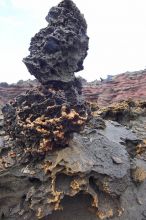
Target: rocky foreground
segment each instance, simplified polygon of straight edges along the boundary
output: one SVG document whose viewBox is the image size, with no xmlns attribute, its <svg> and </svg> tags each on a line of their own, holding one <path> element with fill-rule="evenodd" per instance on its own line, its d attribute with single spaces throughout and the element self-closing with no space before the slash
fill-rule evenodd
<svg viewBox="0 0 146 220">
<path fill-rule="evenodd" d="M 82 88 L 81 81 L 73 74 L 83 68 L 83 61 L 87 54 L 88 46 L 87 27 L 85 19 L 76 6 L 71 0 L 65 0 L 50 10 L 46 18 L 49 24 L 46 28 L 42 29 L 32 38 L 30 46 L 30 55 L 23 60 L 31 74 L 35 76 L 39 82 L 35 83 L 27 82 L 24 87 L 21 83 L 11 86 L 2 83 L 0 88 L 2 112 L 0 112 L 0 219 L 15 220 L 35 220 L 39 219 L 46 220 L 97 220 L 102 219 L 127 220 L 146 220 L 146 124 L 146 103 L 143 96 L 141 101 L 134 101 L 134 97 L 119 103 L 110 105 L 111 101 L 103 98 L 103 104 L 97 97 L 88 95 L 88 89 Z M 108 86 L 112 82 L 98 82 L 99 86 L 95 92 L 103 86 Z M 105 100 L 109 105 L 103 107 Z M 81 95 L 83 90 L 86 98 Z M 117 100 L 122 101 L 122 97 Z"/>
</svg>

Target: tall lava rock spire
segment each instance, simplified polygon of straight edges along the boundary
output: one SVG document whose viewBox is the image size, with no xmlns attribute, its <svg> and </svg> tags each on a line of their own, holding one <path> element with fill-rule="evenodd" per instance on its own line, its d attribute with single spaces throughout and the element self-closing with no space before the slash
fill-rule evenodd
<svg viewBox="0 0 146 220">
<path fill-rule="evenodd" d="M 8 134 L 21 146 L 23 146 L 24 154 L 33 157 L 33 155 L 44 155 L 50 150 L 68 146 L 68 142 L 72 137 L 72 132 L 79 132 L 83 127 L 88 117 L 88 113 L 86 105 L 81 95 L 81 82 L 74 76 L 74 72 L 80 71 L 83 67 L 83 61 L 87 54 L 88 46 L 87 27 L 85 19 L 76 6 L 71 0 L 63 0 L 58 6 L 51 8 L 46 18 L 48 25 L 46 28 L 40 30 L 31 40 L 29 51 L 30 51 L 30 55 L 23 59 L 30 73 L 36 77 L 40 83 L 38 87 L 29 91 L 25 94 L 17 97 L 16 101 L 4 107 L 3 112 L 5 116 L 5 128 Z"/>
</svg>

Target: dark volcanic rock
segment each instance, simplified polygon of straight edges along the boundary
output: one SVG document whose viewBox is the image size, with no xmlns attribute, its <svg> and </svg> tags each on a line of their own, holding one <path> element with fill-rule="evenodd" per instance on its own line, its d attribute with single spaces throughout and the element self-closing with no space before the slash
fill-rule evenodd
<svg viewBox="0 0 146 220">
<path fill-rule="evenodd" d="M 68 142 L 71 137 L 73 132 L 79 132 L 83 128 L 86 121 L 88 115 L 85 104 L 81 98 L 76 99 L 77 96 L 76 91 L 70 84 L 70 90 L 69 88 L 68 93 L 63 90 L 58 90 L 46 89 L 42 87 L 34 89 L 29 91 L 25 94 L 17 97 L 15 102 L 11 105 L 7 105 L 3 108 L 3 112 L 5 116 L 5 129 L 10 136 L 16 141 L 17 145 L 21 145 L 24 150 L 26 156 L 27 153 L 30 156 L 34 155 L 36 158 L 36 154 L 43 154 L 48 151 L 58 147 L 64 147 L 68 146 Z"/>
<path fill-rule="evenodd" d="M 95 220 L 103 219 L 126 220 L 141 219 L 145 212 L 146 201 L 144 191 L 145 193 L 146 183 L 144 181 L 146 177 L 146 162 L 141 158 L 137 158 L 130 162 L 130 158 L 127 151 L 127 146 L 125 140 L 129 131 L 129 138 L 131 141 L 136 140 L 136 136 L 132 132 L 121 126 L 112 122 L 105 121 L 106 128 L 95 129 L 91 122 L 86 127 L 81 134 L 74 134 L 73 139 L 69 141 L 69 148 L 59 149 L 54 152 L 48 152 L 43 160 L 37 160 L 29 159 L 26 163 L 22 163 L 22 156 L 21 152 L 17 153 L 21 146 L 14 146 L 10 139 L 8 140 L 5 135 L 3 137 L 5 148 L 3 147 L 0 153 L 0 178 L 1 182 L 0 195 L 0 201 L 3 201 L 0 206 L 0 216 L 4 219 L 17 220 L 24 219 L 29 220 L 46 219 L 61 220 L 70 218 L 71 220 L 78 219 L 76 220 L 90 219 Z M 137 188 L 135 181 L 140 184 Z M 116 136 L 113 135 L 117 130 Z M 132 179 L 131 174 L 130 170 L 132 170 Z M 121 139 L 122 145 L 120 143 Z"/>
<path fill-rule="evenodd" d="M 102 216 L 103 206 L 105 215 L 110 216 L 117 215 L 119 210 L 121 209 L 120 201 L 118 198 L 126 189 L 130 183 L 129 171 L 130 167 L 129 157 L 126 151 L 126 148 L 118 143 L 114 142 L 108 137 L 102 134 L 102 130 L 96 130 L 86 126 L 86 129 L 80 134 L 75 134 L 72 140 L 69 141 L 69 147 L 67 148 L 57 150 L 54 152 L 48 152 L 43 160 L 36 160 L 30 159 L 23 163 L 23 155 L 21 152 L 21 146 L 13 146 L 14 142 L 9 141 L 5 141 L 5 149 L 7 144 L 9 145 L 9 149 L 0 152 L 0 170 L 1 188 L 5 192 L 0 194 L 0 201 L 6 200 L 1 207 L 1 216 L 10 217 L 10 219 L 39 219 L 52 218 L 58 214 L 49 215 L 54 211 L 61 210 L 61 206 L 66 207 L 65 200 L 70 201 L 70 198 L 77 199 L 81 202 L 83 200 L 90 208 L 88 216 L 92 216 L 96 219 L 90 212 L 97 213 L 97 217 Z M 123 162 L 119 163 L 113 162 L 114 156 Z M 64 218 L 68 218 L 66 212 L 63 212 Z M 74 214 L 72 213 L 71 219 L 74 219 Z M 75 208 L 75 210 L 78 206 L 78 201 Z M 12 183 L 10 186 L 10 180 Z M 86 200 L 88 197 L 88 203 Z"/>
<path fill-rule="evenodd" d="M 146 204 L 145 193 L 146 185 L 145 181 L 146 177 L 146 155 L 145 142 L 141 140 L 131 131 L 116 122 L 109 121 L 105 120 L 100 117 L 107 118 L 111 116 L 124 122 L 124 114 L 134 118 L 136 114 L 135 111 L 131 113 L 130 108 L 128 103 L 126 110 L 121 104 L 120 108 L 104 109 L 96 112 L 94 105 L 89 106 L 82 97 L 81 81 L 74 77 L 74 72 L 81 69 L 83 60 L 86 56 L 88 45 L 88 38 L 86 35 L 86 22 L 74 4 L 69 0 L 65 0 L 56 7 L 51 9 L 47 17 L 49 24 L 47 28 L 42 30 L 32 39 L 30 49 L 30 55 L 24 60 L 29 70 L 41 83 L 16 98 L 8 104 L 3 107 L 2 114 L 0 111 L 0 219 L 9 220 L 36 220 L 40 219 L 45 220 L 83 220 L 112 219 L 116 220 L 121 219 L 135 220 L 145 218 L 145 210 Z M 140 110 L 145 109 L 145 105 L 142 101 Z M 90 108 L 95 111 L 91 113 Z"/>
<path fill-rule="evenodd" d="M 109 106 L 109 104 L 112 104 L 119 103 L 124 100 L 128 100 L 130 98 L 134 101 L 145 101 L 146 99 L 146 70 L 134 72 L 129 73 L 125 73 L 114 76 L 113 77 L 111 81 L 107 81 L 107 80 L 100 82 L 101 81 L 96 81 L 91 83 L 85 82 L 87 81 L 81 78 L 81 81 L 83 85 L 83 87 L 82 91 L 84 96 L 86 100 L 91 102 L 98 103 L 99 108 L 100 107 Z M 32 87 L 33 82 L 30 81 L 30 83 L 24 82 L 23 84 L 9 85 L 2 83 L 2 86 L 0 82 L 0 104 L 5 104 L 16 97 L 18 95 L 19 95 Z"/>
<path fill-rule="evenodd" d="M 74 80 L 74 72 L 77 72 L 83 69 L 83 61 L 87 54 L 88 46 L 88 38 L 86 33 L 87 27 L 86 22 L 84 18 L 78 9 L 75 5 L 71 0 L 63 0 L 57 7 L 53 7 L 49 12 L 46 18 L 49 24 L 47 27 L 41 30 L 32 38 L 30 48 L 30 55 L 23 60 L 31 74 L 35 76 L 42 84 L 47 84 L 52 81 L 56 81 L 69 82 Z"/>
<path fill-rule="evenodd" d="M 5 117 L 5 129 L 10 136 L 20 145 L 22 145 L 26 152 L 30 154 L 46 152 L 54 148 L 67 146 L 73 132 L 79 132 L 83 127 L 88 117 L 88 109 L 81 95 L 81 82 L 74 77 L 74 72 L 81 70 L 83 61 L 87 54 L 88 44 L 88 38 L 86 34 L 86 30 L 87 28 L 85 20 L 73 2 L 64 0 L 57 7 L 53 7 L 49 12 L 47 16 L 47 20 L 49 23 L 48 27 L 40 31 L 31 41 L 30 54 L 24 61 L 32 75 L 33 74 L 42 84 L 42 86 L 35 88 L 16 98 L 12 103 L 7 105 L 2 109 Z"/>
<path fill-rule="evenodd" d="M 133 130 L 138 136 L 141 139 L 146 139 L 146 102 L 144 101 L 138 101 L 136 102 L 130 99 L 127 101 L 125 101 L 118 103 L 110 105 L 107 107 L 102 108 L 98 109 L 97 107 L 94 111 L 96 112 L 94 114 L 100 115 L 102 118 L 110 120 L 116 121 L 121 124 L 128 127 L 128 128 Z"/>
</svg>

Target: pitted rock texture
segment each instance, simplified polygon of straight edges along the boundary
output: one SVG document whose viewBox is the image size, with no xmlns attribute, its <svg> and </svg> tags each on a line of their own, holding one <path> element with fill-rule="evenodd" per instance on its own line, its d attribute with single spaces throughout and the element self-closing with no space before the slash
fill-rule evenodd
<svg viewBox="0 0 146 220">
<path fill-rule="evenodd" d="M 0 151 L 0 178 L 1 182 L 0 193 L 0 215 L 1 219 L 18 220 L 23 219 L 28 220 L 30 219 L 35 220 L 40 219 L 44 220 L 48 219 L 53 220 L 73 219 L 82 220 L 87 219 L 98 220 L 103 219 L 126 220 L 124 219 L 133 220 L 144 219 L 146 203 L 145 197 L 146 181 L 146 163 L 144 159 L 144 155 L 137 155 L 133 160 L 128 152 L 127 139 L 127 135 L 132 145 L 134 141 L 139 141 L 134 133 L 117 123 L 110 121 L 101 120 L 104 125 L 97 128 L 93 119 L 92 119 L 80 134 L 74 134 L 73 139 L 69 141 L 69 148 L 57 149 L 53 152 L 49 152 L 40 160 L 29 159 L 23 163 L 23 155 L 21 152 L 21 146 L 16 145 L 16 142 L 4 133 L 0 133 L 1 146 Z M 1 117 L 1 124 L 3 124 L 3 117 Z M 1 126 L 1 131 L 4 129 Z"/>
<path fill-rule="evenodd" d="M 31 39 L 30 51 L 30 55 L 23 60 L 27 67 L 30 73 L 36 77 L 42 84 L 47 84 L 52 81 L 56 81 L 69 82 L 74 80 L 74 72 L 77 72 L 83 69 L 83 61 L 87 55 L 88 45 L 88 38 L 86 33 L 87 29 L 86 21 L 81 13 L 74 3 L 70 0 L 64 0 L 56 7 L 51 8 L 46 18 L 47 22 L 49 23 L 47 27 L 41 30 Z"/>
<path fill-rule="evenodd" d="M 63 0 L 57 7 L 53 7 L 49 12 L 47 16 L 47 20 L 49 23 L 48 27 L 42 30 L 31 40 L 30 47 L 30 54 L 24 61 L 32 75 L 33 74 L 39 80 L 42 85 L 38 86 L 18 97 L 12 102 L 3 108 L 4 117 L 5 117 L 4 123 L 6 132 L 15 140 L 17 144 L 23 146 L 25 155 L 29 155 L 44 154 L 44 153 L 59 147 L 64 147 L 68 146 L 68 142 L 72 137 L 73 132 L 79 132 L 83 127 L 88 118 L 89 110 L 81 95 L 81 81 L 74 77 L 74 72 L 81 69 L 84 59 L 87 54 L 88 46 L 88 38 L 86 34 L 87 26 L 85 20 L 73 2 L 69 0 Z"/>
<path fill-rule="evenodd" d="M 116 197 L 122 194 L 129 184 L 129 173 L 130 167 L 129 158 L 127 153 L 125 147 L 113 141 L 102 134 L 102 130 L 95 130 L 88 127 L 80 134 L 75 134 L 73 140 L 69 142 L 70 147 L 48 153 L 43 160 L 39 161 L 28 160 L 26 164 L 22 163 L 22 154 L 18 155 L 15 151 L 19 146 L 14 146 L 15 142 L 10 141 L 5 141 L 5 148 L 9 142 L 9 148 L 7 151 L 1 150 L 1 170 L 0 174 L 1 182 L 1 189 L 5 189 L 9 186 L 9 181 L 15 182 L 15 186 L 12 184 L 10 185 L 6 195 L 0 194 L 1 202 L 5 197 L 5 202 L 1 207 L 1 216 L 3 216 L 18 219 L 45 219 L 45 217 L 51 218 L 50 214 L 54 211 L 62 209 L 64 198 L 74 198 L 74 199 L 80 195 L 89 197 L 89 202 L 88 204 L 95 216 L 96 212 L 100 215 L 104 205 L 102 203 L 104 197 L 107 206 L 105 212 L 111 210 L 109 213 L 113 215 L 117 213 L 121 209 L 120 202 Z M 119 158 L 122 162 L 117 164 L 113 161 L 113 157 Z M 9 209 L 10 206 L 14 208 Z"/>
<path fill-rule="evenodd" d="M 131 100 L 130 100 L 119 103 L 113 104 L 107 107 L 102 108 L 96 107 L 94 105 L 94 110 L 93 114 L 99 117 L 100 116 L 105 119 L 109 120 L 113 120 L 125 126 L 136 134 L 139 139 L 139 141 L 137 141 L 133 139 L 131 146 L 131 140 L 129 143 L 129 135 L 127 132 L 127 138 L 126 142 L 128 146 L 128 151 L 130 155 L 134 157 L 137 154 L 141 154 L 146 151 L 146 102 L 144 101 L 137 101 L 135 102 Z M 115 133 L 114 136 L 116 135 Z"/>
<path fill-rule="evenodd" d="M 37 157 L 37 154 L 43 154 L 48 151 L 59 147 L 64 147 L 68 146 L 68 142 L 72 137 L 73 132 L 78 132 L 83 129 L 88 117 L 88 114 L 86 106 L 81 97 L 77 94 L 77 90 L 70 85 L 70 88 L 67 90 L 55 90 L 42 87 L 30 90 L 26 94 L 18 96 L 16 99 L 16 101 L 6 105 L 3 109 L 3 111 L 5 118 L 4 122 L 5 126 L 5 131 L 16 141 L 17 145 L 23 146 L 22 149 L 24 149 L 24 154 L 30 157 Z"/>
<path fill-rule="evenodd" d="M 123 125 L 127 126 L 128 128 L 133 130 L 137 135 L 140 139 L 145 140 L 146 138 L 146 102 L 144 101 L 136 101 L 136 102 L 130 99 L 127 101 L 123 101 L 123 102 L 110 105 L 107 107 L 99 108 L 99 107 L 95 105 L 93 111 L 94 109 L 94 113 L 92 114 L 100 116 L 105 119 L 112 120 L 116 121 Z"/>
</svg>

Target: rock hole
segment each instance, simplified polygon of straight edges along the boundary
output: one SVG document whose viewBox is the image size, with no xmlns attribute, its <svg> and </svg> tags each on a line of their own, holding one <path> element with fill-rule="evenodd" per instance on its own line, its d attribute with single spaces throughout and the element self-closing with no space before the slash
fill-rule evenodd
<svg viewBox="0 0 146 220">
<path fill-rule="evenodd" d="M 34 184 L 39 185 L 41 184 L 41 181 L 37 178 L 33 177 L 29 177 L 28 181 L 29 179 L 29 183 L 30 182 Z"/>
</svg>

